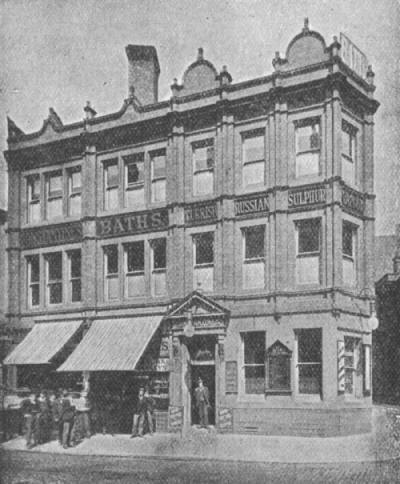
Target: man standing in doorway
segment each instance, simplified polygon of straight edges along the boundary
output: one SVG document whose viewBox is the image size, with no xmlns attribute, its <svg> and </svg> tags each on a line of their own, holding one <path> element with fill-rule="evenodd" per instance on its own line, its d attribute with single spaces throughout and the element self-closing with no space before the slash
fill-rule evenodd
<svg viewBox="0 0 400 484">
<path fill-rule="evenodd" d="M 138 401 L 137 399 L 136 407 L 134 413 L 133 420 L 132 433 L 131 438 L 138 436 L 143 438 L 143 431 L 144 421 L 146 413 L 146 408 L 147 404 L 146 399 L 144 395 L 144 389 L 142 386 L 139 390 Z"/>
<path fill-rule="evenodd" d="M 198 380 L 198 385 L 195 390 L 194 394 L 196 406 L 198 411 L 200 427 L 204 428 L 208 428 L 208 412 L 210 407 L 209 400 L 209 391 L 207 387 L 203 385 L 203 381 L 200 377 Z"/>
</svg>

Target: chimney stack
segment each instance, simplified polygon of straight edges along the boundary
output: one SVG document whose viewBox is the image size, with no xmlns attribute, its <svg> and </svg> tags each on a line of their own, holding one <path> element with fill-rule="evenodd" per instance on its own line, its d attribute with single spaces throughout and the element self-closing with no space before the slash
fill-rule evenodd
<svg viewBox="0 0 400 484">
<path fill-rule="evenodd" d="M 133 45 L 129 45 L 125 48 L 128 59 L 128 95 L 130 98 L 134 94 L 135 96 L 142 105 L 152 104 L 158 102 L 158 84 L 160 69 L 156 50 L 154 46 Z"/>
</svg>

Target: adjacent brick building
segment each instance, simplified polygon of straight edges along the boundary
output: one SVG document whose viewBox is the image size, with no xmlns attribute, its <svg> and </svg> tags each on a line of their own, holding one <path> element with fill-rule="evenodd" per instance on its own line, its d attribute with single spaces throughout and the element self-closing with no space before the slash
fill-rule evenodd
<svg viewBox="0 0 400 484">
<path fill-rule="evenodd" d="M 9 324 L 18 338 L 33 328 L 6 360 L 10 378 L 16 385 L 45 379 L 50 384 L 83 381 L 94 393 L 102 386 L 121 394 L 121 403 L 141 385 L 147 385 L 157 400 L 157 429 L 175 431 L 197 422 L 191 393 L 200 375 L 209 388 L 212 407 L 210 419 L 218 431 L 310 435 L 338 435 L 369 430 L 371 405 L 371 353 L 370 302 L 374 281 L 373 116 L 379 104 L 373 98 L 373 71 L 369 68 L 358 74 L 347 65 L 338 40 L 327 46 L 321 35 L 309 29 L 307 21 L 302 31 L 290 42 L 284 58 L 276 54 L 271 75 L 234 84 L 225 66 L 219 73 L 199 48 L 197 60 L 186 69 L 181 83 L 174 81 L 170 100 L 157 102 L 159 64 L 154 46 L 128 46 L 129 95 L 119 112 L 99 117 L 89 104 L 84 121 L 65 126 L 52 109 L 40 132 L 25 134 L 10 120 L 7 156 L 9 174 Z M 120 407 L 130 422 L 129 408 Z"/>
</svg>

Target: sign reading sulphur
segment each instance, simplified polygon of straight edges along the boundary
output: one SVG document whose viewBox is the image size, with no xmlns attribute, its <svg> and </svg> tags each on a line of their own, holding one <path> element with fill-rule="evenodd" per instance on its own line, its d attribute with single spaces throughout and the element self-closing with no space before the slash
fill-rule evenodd
<svg viewBox="0 0 400 484">
<path fill-rule="evenodd" d="M 344 63 L 348 65 L 354 72 L 362 78 L 365 79 L 368 68 L 368 63 L 367 58 L 363 52 L 344 34 L 340 32 L 340 40 L 341 48 L 340 52 Z"/>
<path fill-rule="evenodd" d="M 288 195 L 288 208 L 291 209 L 296 208 L 302 206 L 306 206 L 324 203 L 326 202 L 327 195 L 325 186 L 313 186 L 299 189 L 295 189 L 289 190 Z"/>
</svg>

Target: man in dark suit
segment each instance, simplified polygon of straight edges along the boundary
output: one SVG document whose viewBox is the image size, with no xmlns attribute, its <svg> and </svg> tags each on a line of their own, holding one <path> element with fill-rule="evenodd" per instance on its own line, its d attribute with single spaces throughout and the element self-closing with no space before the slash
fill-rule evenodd
<svg viewBox="0 0 400 484">
<path fill-rule="evenodd" d="M 63 448 L 67 448 L 70 447 L 70 441 L 71 431 L 73 426 L 75 414 L 75 407 L 72 405 L 67 392 L 64 392 L 63 397 L 61 404 L 62 411 L 61 412 L 61 421 L 63 426 L 62 441 Z"/>
<path fill-rule="evenodd" d="M 133 420 L 132 433 L 131 438 L 138 436 L 143 438 L 143 427 L 144 421 L 146 414 L 147 403 L 146 399 L 144 395 L 144 389 L 142 386 L 139 390 L 138 401 L 137 399 L 136 407 L 134 413 Z"/>
<path fill-rule="evenodd" d="M 210 405 L 209 400 L 209 392 L 208 387 L 204 386 L 203 382 L 200 377 L 198 380 L 198 385 L 195 390 L 194 395 L 195 399 L 195 403 L 198 411 L 200 427 L 206 428 L 208 425 L 208 413 Z"/>
</svg>

